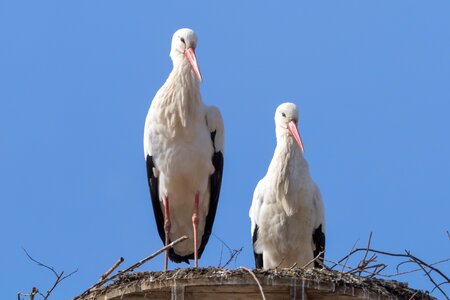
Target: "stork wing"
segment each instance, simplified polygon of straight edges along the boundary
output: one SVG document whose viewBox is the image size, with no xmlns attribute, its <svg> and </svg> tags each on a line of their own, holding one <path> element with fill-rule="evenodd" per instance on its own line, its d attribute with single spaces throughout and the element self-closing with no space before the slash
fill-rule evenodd
<svg viewBox="0 0 450 300">
<path fill-rule="evenodd" d="M 324 232 L 322 228 L 322 224 L 321 224 L 314 230 L 313 237 L 313 241 L 315 246 L 315 250 L 313 252 L 314 258 L 318 256 L 320 254 L 319 260 L 323 263 L 324 256 L 325 250 L 325 236 Z M 314 267 L 318 268 L 324 266 L 316 260 L 315 262 L 314 260 Z"/>
<path fill-rule="evenodd" d="M 323 267 L 324 253 L 325 255 L 325 226 L 324 211 L 322 199 L 319 189 L 316 186 L 316 191 L 314 195 L 314 199 L 316 211 L 316 215 L 318 227 L 314 231 L 312 237 L 313 237 L 313 241 L 315 248 L 313 252 L 314 259 L 320 254 L 319 260 L 323 263 L 322 264 L 316 260 L 314 263 L 314 267 L 318 268 L 319 267 Z"/>
<path fill-rule="evenodd" d="M 223 170 L 224 158 L 223 154 L 224 150 L 224 131 L 223 120 L 219 110 L 215 107 L 211 106 L 206 109 L 206 122 L 211 134 L 211 141 L 213 145 L 214 151 L 212 158 L 212 163 L 214 167 L 215 171 L 210 177 L 210 195 L 209 210 L 206 219 L 204 232 L 198 252 L 199 259 L 200 258 L 208 241 L 211 234 L 217 208 L 221 186 Z"/>
<path fill-rule="evenodd" d="M 260 180 L 255 189 L 252 202 L 252 205 L 249 212 L 249 216 L 251 220 L 251 224 L 252 242 L 256 268 L 263 268 L 263 253 L 256 253 L 256 245 L 258 238 L 259 224 L 258 226 L 259 220 L 259 211 L 261 207 L 263 200 L 263 195 L 264 179 Z"/>
<path fill-rule="evenodd" d="M 152 203 L 153 210 L 158 232 L 161 239 L 164 244 L 165 241 L 164 222 L 164 218 L 161 207 L 159 197 L 158 178 L 154 174 L 154 170 L 155 166 L 151 155 L 147 154 L 146 159 L 146 163 L 147 175 L 149 187 Z"/>
<path fill-rule="evenodd" d="M 151 196 L 153 210 L 158 232 L 162 242 L 165 244 L 164 219 L 163 213 L 162 212 L 161 203 L 159 199 L 159 190 L 158 186 L 159 182 L 158 178 L 154 175 L 154 171 L 153 171 L 155 167 L 152 156 L 147 154 L 146 161 L 148 182 Z M 174 252 L 173 248 L 169 248 L 169 258 L 176 263 L 184 262 L 189 264 L 189 258 L 193 258 L 193 255 L 183 256 L 178 255 Z M 169 239 L 169 243 L 171 242 Z"/>
</svg>

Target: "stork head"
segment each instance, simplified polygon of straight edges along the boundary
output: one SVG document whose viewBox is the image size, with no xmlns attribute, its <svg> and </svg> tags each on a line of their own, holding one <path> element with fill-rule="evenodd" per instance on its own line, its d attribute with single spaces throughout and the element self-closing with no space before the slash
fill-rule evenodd
<svg viewBox="0 0 450 300">
<path fill-rule="evenodd" d="M 297 127 L 298 121 L 298 113 L 297 106 L 293 103 L 286 102 L 278 106 L 275 115 L 275 121 L 277 137 L 278 138 L 285 136 L 291 136 L 296 141 L 300 148 L 303 153 L 304 149 L 302 140 Z"/>
<path fill-rule="evenodd" d="M 184 60 L 187 60 L 200 81 L 202 81 L 202 77 L 198 66 L 197 59 L 195 53 L 195 49 L 197 45 L 197 36 L 194 31 L 188 28 L 182 28 L 175 32 L 172 38 L 171 50 L 170 55 L 174 63 L 174 65 L 178 64 Z"/>
</svg>

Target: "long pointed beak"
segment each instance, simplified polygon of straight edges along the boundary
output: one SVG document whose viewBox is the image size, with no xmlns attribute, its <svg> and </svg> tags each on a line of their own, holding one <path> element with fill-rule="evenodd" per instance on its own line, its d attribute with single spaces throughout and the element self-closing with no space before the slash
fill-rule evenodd
<svg viewBox="0 0 450 300">
<path fill-rule="evenodd" d="M 296 125 L 294 121 L 290 121 L 288 124 L 288 127 L 290 132 L 296 141 L 300 148 L 302 152 L 304 152 L 304 148 L 301 137 L 298 130 Z"/>
<path fill-rule="evenodd" d="M 201 83 L 202 81 L 202 77 L 198 66 L 197 59 L 195 54 L 195 50 L 192 48 L 188 48 L 184 51 L 184 55 L 187 59 L 191 65 L 198 78 Z"/>
</svg>

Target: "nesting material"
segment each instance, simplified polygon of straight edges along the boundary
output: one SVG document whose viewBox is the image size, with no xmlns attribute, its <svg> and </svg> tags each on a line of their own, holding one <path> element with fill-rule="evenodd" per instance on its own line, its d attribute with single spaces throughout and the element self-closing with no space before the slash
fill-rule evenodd
<svg viewBox="0 0 450 300">
<path fill-rule="evenodd" d="M 141 272 L 123 275 L 109 285 L 92 291 L 81 299 L 100 299 L 104 300 L 115 299 L 134 300 L 141 299 L 212 299 L 216 300 L 227 299 L 264 299 L 254 277 L 256 277 L 261 286 L 266 299 L 289 299 L 308 300 L 331 299 L 339 300 L 362 299 L 435 299 L 426 293 L 409 288 L 407 284 L 397 281 L 355 276 L 337 271 L 332 271 L 320 269 L 303 269 L 299 268 L 270 270 L 247 270 L 241 269 L 231 270 L 220 268 L 212 267 L 208 268 L 192 268 L 180 269 L 164 272 Z"/>
</svg>

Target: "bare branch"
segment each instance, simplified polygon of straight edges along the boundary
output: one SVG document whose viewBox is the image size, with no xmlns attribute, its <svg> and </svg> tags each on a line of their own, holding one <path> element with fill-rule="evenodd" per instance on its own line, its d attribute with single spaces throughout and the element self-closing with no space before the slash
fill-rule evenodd
<svg viewBox="0 0 450 300">
<path fill-rule="evenodd" d="M 32 257 L 31 256 L 27 251 L 25 248 L 22 248 L 23 252 L 24 251 L 28 258 L 34 262 L 39 266 L 46 268 L 52 272 L 57 278 L 58 275 L 56 271 L 55 271 L 53 267 L 50 267 L 38 261 Z"/>
<path fill-rule="evenodd" d="M 131 266 L 123 271 L 121 271 L 112 276 L 106 278 L 98 282 L 90 287 L 86 290 L 80 295 L 74 298 L 74 300 L 79 299 L 83 297 L 90 292 L 101 286 L 105 283 L 119 276 L 127 273 L 132 271 L 158 255 L 177 244 L 189 238 L 187 236 L 183 236 L 157 251 Z"/>
<path fill-rule="evenodd" d="M 44 300 L 47 300 L 57 285 L 65 279 L 71 276 L 78 271 L 78 268 L 72 272 L 65 276 L 62 275 L 64 275 L 64 271 L 62 271 L 59 275 L 54 268 L 47 265 L 35 259 L 28 253 L 26 249 L 22 248 L 25 253 L 29 259 L 37 264 L 38 266 L 43 267 L 49 270 L 55 275 L 56 279 L 52 287 L 47 291 L 46 295 L 43 295 L 37 288 L 33 287 L 32 292 L 29 294 L 19 293 L 18 296 L 19 300 L 20 300 L 20 295 L 25 295 L 30 297 L 30 300 L 34 300 L 35 295 L 38 294 L 42 296 Z"/>
<path fill-rule="evenodd" d="M 367 250 L 365 253 L 365 254 L 362 261 L 360 263 L 358 267 L 359 269 L 359 275 L 361 275 L 362 271 L 370 262 L 366 262 L 366 259 L 369 251 Z M 371 231 L 369 236 L 367 248 L 368 250 L 370 247 L 372 235 L 372 233 Z"/>
<path fill-rule="evenodd" d="M 31 299 L 29 300 L 34 300 L 35 295 L 40 292 L 38 290 L 36 287 L 33 287 L 31 292 L 29 293 L 24 293 L 20 292 L 17 294 L 18 298 L 18 300 L 21 300 L 21 296 L 27 296 Z"/>
<path fill-rule="evenodd" d="M 243 247 L 239 248 L 241 249 L 233 249 L 231 253 L 230 252 L 230 256 L 226 263 L 221 267 L 224 268 L 234 259 L 236 263 L 237 256 L 238 257 L 240 253 L 241 255 L 241 253 L 243 249 Z"/>
<path fill-rule="evenodd" d="M 351 256 L 348 256 L 347 259 L 344 264 L 341 264 L 342 268 L 342 272 L 345 270 L 343 269 L 347 266 L 348 258 Z M 354 250 L 359 240 L 359 237 L 355 242 L 351 249 L 351 253 Z M 338 261 L 340 262 L 334 264 L 334 265 L 330 267 L 331 270 L 335 268 L 335 267 L 341 263 L 341 261 Z"/>
<path fill-rule="evenodd" d="M 384 275 L 384 277 L 394 277 L 407 274 L 412 273 L 419 271 L 423 271 L 422 270 L 421 268 L 417 268 L 409 271 L 402 272 L 398 272 L 398 268 L 396 274 Z M 437 262 L 430 264 L 430 266 L 434 266 L 442 263 L 450 261 L 450 258 L 442 260 L 441 260 Z M 399 264 L 400 265 L 406 263 L 414 263 L 414 261 L 406 261 Z"/>
<path fill-rule="evenodd" d="M 318 255 L 311 260 L 302 267 L 302 269 L 304 269 L 310 264 L 314 262 L 323 254 L 324 254 L 324 251 L 320 251 Z"/>
<path fill-rule="evenodd" d="M 419 261 L 421 260 L 416 260 L 414 256 L 411 255 L 411 257 L 424 272 L 427 276 L 429 279 L 434 285 L 446 298 L 448 300 L 449 298 L 445 292 L 442 289 L 434 280 L 430 274 L 431 270 L 429 271 L 426 270 L 423 265 L 423 262 Z M 405 251 L 409 256 L 410 254 L 409 252 L 405 250 Z"/>
<path fill-rule="evenodd" d="M 253 272 L 253 271 L 243 266 L 240 267 L 240 268 L 248 272 L 249 272 L 256 282 L 260 290 L 261 295 L 263 300 L 265 300 L 266 299 L 264 294 L 263 289 L 258 279 L 254 273 Z"/>
<path fill-rule="evenodd" d="M 139 267 L 148 261 L 152 259 L 163 252 L 177 244 L 189 238 L 187 236 L 183 236 L 164 247 L 152 254 L 138 262 L 123 271 L 118 273 L 118 275 L 122 275 L 126 273 L 130 272 Z M 115 276 L 111 277 L 112 278 Z"/>
<path fill-rule="evenodd" d="M 409 299 L 409 300 L 413 300 L 415 296 L 420 292 L 418 291 L 416 291 Z"/>
<path fill-rule="evenodd" d="M 434 291 L 434 290 L 442 285 L 447 284 L 449 284 L 449 282 L 443 282 L 439 284 L 432 289 L 431 292 L 432 294 Z"/>
<path fill-rule="evenodd" d="M 114 264 L 113 266 L 108 269 L 105 273 L 101 275 L 101 277 L 98 282 L 102 281 L 103 280 L 109 276 L 124 260 L 123 256 L 122 258 L 121 256 Z"/>
<path fill-rule="evenodd" d="M 345 274 L 351 274 L 355 275 L 358 271 L 360 277 L 362 273 L 368 273 L 369 269 L 376 269 L 367 276 L 371 277 L 375 276 L 388 277 L 394 277 L 403 274 L 412 273 L 418 271 L 423 271 L 435 288 L 432 290 L 437 289 L 448 299 L 449 299 L 445 292 L 439 287 L 446 283 L 450 283 L 449 277 L 432 265 L 435 265 L 450 260 L 448 259 L 432 264 L 428 264 L 411 254 L 409 251 L 405 250 L 405 253 L 393 253 L 372 249 L 370 246 L 372 234 L 371 234 L 366 248 L 361 248 L 353 249 L 351 252 L 336 263 L 334 263 L 333 267 L 337 265 L 343 265 L 343 272 L 345 268 L 351 269 Z M 399 263 L 396 267 L 397 274 L 387 275 L 381 274 L 381 271 L 385 269 L 388 266 L 384 264 L 377 264 L 373 265 L 372 263 L 376 262 L 377 256 L 376 254 L 378 254 L 395 257 L 406 258 L 407 260 Z M 347 260 L 353 255 L 359 252 L 364 252 L 364 258 L 359 262 L 357 267 L 352 269 L 347 267 Z M 402 265 L 407 263 L 414 263 L 419 265 L 420 269 L 417 269 L 400 273 L 398 268 Z M 446 281 L 438 285 L 431 274 L 431 272 L 434 272 L 446 280 Z M 369 252 L 374 254 L 368 259 Z M 346 262 L 342 264 L 343 260 Z"/>
<path fill-rule="evenodd" d="M 77 272 L 78 272 L 78 267 L 77 269 L 68 274 L 69 275 L 63 276 L 64 272 L 63 270 L 59 275 L 58 275 L 56 280 L 54 284 L 51 288 L 51 289 L 46 292 L 48 293 L 44 296 L 44 300 L 46 300 L 48 299 L 50 295 L 59 283 L 63 281 L 65 279 L 71 276 Z"/>
<path fill-rule="evenodd" d="M 243 248 L 242 246 L 240 249 L 233 249 L 226 244 L 222 239 L 217 236 L 218 235 L 213 234 L 214 237 L 218 239 L 221 243 L 222 245 L 220 257 L 219 266 L 220 267 L 224 268 L 234 259 L 236 263 L 236 260 L 239 254 L 242 252 Z M 229 258 L 224 264 L 225 265 L 221 266 L 222 256 L 223 246 L 224 246 L 228 249 L 230 257 Z"/>
</svg>

